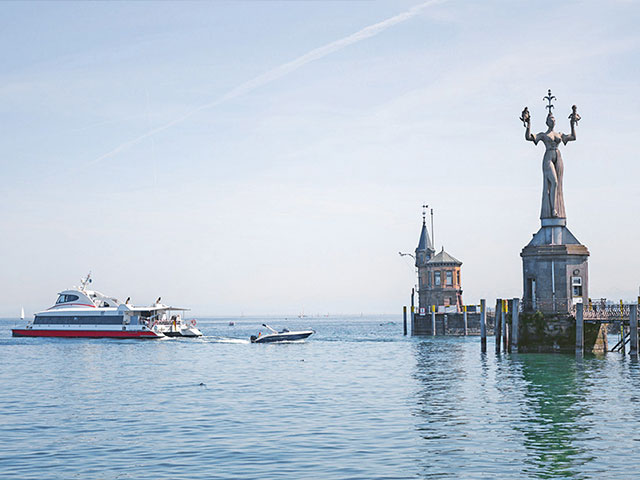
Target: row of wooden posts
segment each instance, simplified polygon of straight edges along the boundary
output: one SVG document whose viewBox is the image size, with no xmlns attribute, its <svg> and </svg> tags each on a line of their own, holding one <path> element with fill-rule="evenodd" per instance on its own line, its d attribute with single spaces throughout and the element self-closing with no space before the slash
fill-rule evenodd
<svg viewBox="0 0 640 480">
<path fill-rule="evenodd" d="M 499 299 L 496 301 L 494 334 L 495 338 L 495 352 L 507 351 L 518 352 L 519 310 L 520 299 L 515 298 L 510 300 Z M 638 304 L 629 305 L 630 356 L 637 358 L 639 341 L 638 332 Z M 582 355 L 584 351 L 584 306 L 581 302 L 576 307 L 576 353 Z M 486 353 L 487 345 L 486 299 L 482 299 L 480 303 L 481 315 L 480 321 L 481 351 Z M 435 337 L 436 331 L 436 314 L 435 309 L 431 308 L 431 332 Z M 404 335 L 407 335 L 407 309 L 406 305 L 403 309 L 403 319 Z M 466 307 L 463 312 L 464 316 L 464 333 L 467 334 L 467 311 Z M 588 320 L 586 322 L 609 323 L 611 320 Z M 415 314 L 415 307 L 411 306 L 412 319 Z M 624 353 L 624 335 L 621 342 Z M 507 322 L 509 314 L 511 318 L 511 324 Z"/>
<path fill-rule="evenodd" d="M 466 304 L 463 308 L 463 335 L 468 335 L 468 315 L 467 308 Z M 437 335 L 436 334 L 436 316 L 435 318 L 436 313 L 435 306 L 432 306 L 431 313 L 431 331 L 433 336 Z M 403 332 L 406 337 L 407 334 L 407 306 L 403 306 Z M 412 326 L 414 323 L 415 308 L 413 305 L 411 308 L 411 320 Z M 447 329 L 446 324 L 446 313 L 445 316 L 445 322 L 444 326 L 445 334 Z M 484 303 L 481 307 L 484 312 Z M 483 330 L 486 331 L 486 326 Z"/>
<path fill-rule="evenodd" d="M 496 300 L 494 333 L 495 339 L 495 352 L 500 354 L 501 350 L 508 352 L 518 352 L 518 346 L 519 316 L 520 298 L 514 298 L 509 300 L 501 299 Z M 487 351 L 485 300 L 481 300 L 481 350 L 483 353 Z M 508 315 L 511 315 L 511 324 L 507 323 Z"/>
<path fill-rule="evenodd" d="M 495 334 L 495 352 L 506 351 L 518 352 L 518 337 L 519 307 L 520 299 L 515 298 L 510 300 L 498 299 L 496 302 L 494 336 Z M 480 305 L 480 325 L 481 347 L 482 352 L 486 352 L 487 344 L 486 300 L 481 298 Z M 436 334 L 436 313 L 435 308 L 431 308 L 431 332 L 434 337 Z M 407 335 L 407 306 L 403 307 L 403 329 L 404 335 Z M 467 307 L 463 308 L 464 335 L 467 335 L 468 326 L 467 315 Z M 415 307 L 411 306 L 411 312 L 412 320 L 415 313 Z M 511 316 L 511 325 L 508 324 L 507 320 L 509 313 Z"/>
</svg>

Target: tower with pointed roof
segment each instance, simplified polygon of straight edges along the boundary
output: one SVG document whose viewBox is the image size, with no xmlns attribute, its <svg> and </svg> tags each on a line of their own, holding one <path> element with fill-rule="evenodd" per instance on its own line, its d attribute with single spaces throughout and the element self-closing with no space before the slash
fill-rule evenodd
<svg viewBox="0 0 640 480">
<path fill-rule="evenodd" d="M 431 238 L 427 229 L 426 222 L 426 214 L 427 213 L 423 212 L 423 222 L 419 242 L 417 247 L 415 251 L 415 264 L 418 269 L 425 266 L 428 261 L 432 258 L 435 252 Z"/>
<path fill-rule="evenodd" d="M 442 249 L 439 253 L 435 255 L 435 250 L 426 225 L 425 215 L 423 212 L 423 222 L 419 242 L 415 252 L 416 266 L 418 270 L 418 281 L 419 307 L 428 313 L 435 304 L 437 312 L 447 307 L 455 307 L 457 312 L 462 309 L 461 262 Z"/>
</svg>

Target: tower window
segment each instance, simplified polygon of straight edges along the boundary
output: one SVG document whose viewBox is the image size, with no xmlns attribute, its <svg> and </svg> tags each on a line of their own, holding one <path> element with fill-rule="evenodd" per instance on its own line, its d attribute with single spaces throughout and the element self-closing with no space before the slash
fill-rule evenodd
<svg viewBox="0 0 640 480">
<path fill-rule="evenodd" d="M 452 286 L 453 284 L 453 272 L 451 271 L 446 271 L 446 285 L 448 286 Z"/>
<path fill-rule="evenodd" d="M 458 286 L 461 285 L 460 274 L 460 270 L 457 270 L 456 272 L 457 284 Z"/>
<path fill-rule="evenodd" d="M 437 271 L 438 272 L 434 272 L 434 285 L 436 286 L 440 286 L 441 284 L 441 272 Z"/>
</svg>

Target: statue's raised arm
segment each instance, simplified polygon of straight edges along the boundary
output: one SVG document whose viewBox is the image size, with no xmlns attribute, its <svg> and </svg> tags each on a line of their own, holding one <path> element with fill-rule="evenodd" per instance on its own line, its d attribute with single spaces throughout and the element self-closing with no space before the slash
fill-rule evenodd
<svg viewBox="0 0 640 480">
<path fill-rule="evenodd" d="M 577 125 L 581 118 L 577 111 L 577 106 L 573 104 L 572 108 L 572 112 L 569 116 L 570 123 L 571 129 L 571 134 L 568 135 L 564 134 L 562 136 L 562 142 L 566 145 L 570 141 L 576 141 L 576 133 L 575 126 Z"/>
<path fill-rule="evenodd" d="M 530 127 L 530 114 L 527 107 L 525 107 L 519 119 L 523 122 L 523 126 L 525 127 L 525 138 L 527 141 L 531 141 L 537 144 L 538 140 L 535 134 L 531 134 Z"/>
</svg>

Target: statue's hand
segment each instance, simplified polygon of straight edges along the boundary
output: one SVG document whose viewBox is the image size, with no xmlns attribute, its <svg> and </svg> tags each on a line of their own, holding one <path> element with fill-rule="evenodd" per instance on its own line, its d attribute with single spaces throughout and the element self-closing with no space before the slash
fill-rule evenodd
<svg viewBox="0 0 640 480">
<path fill-rule="evenodd" d="M 528 107 L 525 107 L 519 119 L 523 122 L 523 126 L 526 127 L 530 127 L 530 114 L 528 110 Z"/>
</svg>

